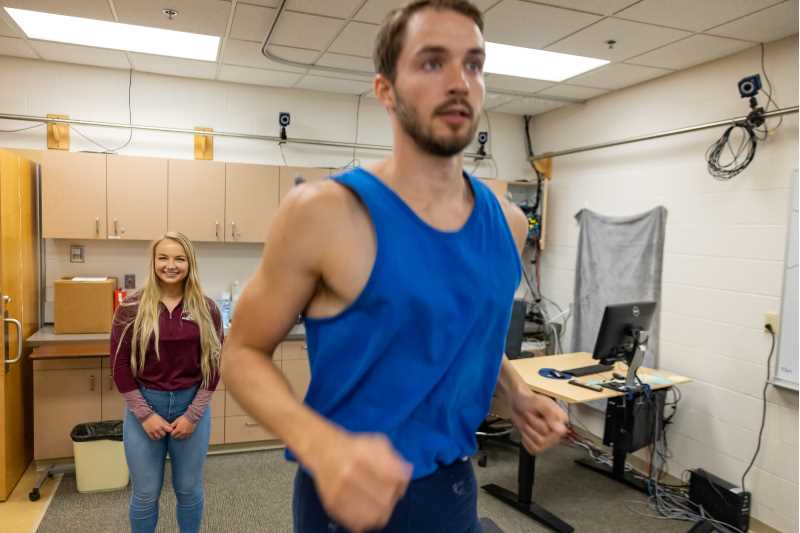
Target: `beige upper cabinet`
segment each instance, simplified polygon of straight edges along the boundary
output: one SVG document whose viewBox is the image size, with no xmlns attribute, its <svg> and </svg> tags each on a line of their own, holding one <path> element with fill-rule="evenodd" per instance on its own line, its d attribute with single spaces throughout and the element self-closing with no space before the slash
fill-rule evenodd
<svg viewBox="0 0 800 533">
<path fill-rule="evenodd" d="M 157 238 L 167 230 L 167 159 L 107 155 L 107 195 L 108 217 L 108 238 L 151 240 Z"/>
<path fill-rule="evenodd" d="M 268 227 L 277 209 L 279 198 L 279 167 L 271 166 L 235 163 L 227 163 L 226 168 L 226 200 L 225 217 L 226 221 L 225 242 L 264 242 Z"/>
<path fill-rule="evenodd" d="M 74 153 L 50 150 L 43 153 L 42 177 L 43 238 L 105 239 L 107 234 L 106 217 L 106 156 L 102 154 Z"/>
<path fill-rule="evenodd" d="M 225 163 L 221 162 L 192 160 L 168 160 L 168 230 L 182 232 L 193 241 L 224 241 L 225 231 Z"/>
<path fill-rule="evenodd" d="M 280 200 L 282 201 L 288 192 L 294 185 L 296 178 L 301 177 L 308 182 L 312 182 L 321 181 L 328 178 L 330 174 L 328 169 L 309 167 L 300 167 L 280 166 Z"/>
</svg>

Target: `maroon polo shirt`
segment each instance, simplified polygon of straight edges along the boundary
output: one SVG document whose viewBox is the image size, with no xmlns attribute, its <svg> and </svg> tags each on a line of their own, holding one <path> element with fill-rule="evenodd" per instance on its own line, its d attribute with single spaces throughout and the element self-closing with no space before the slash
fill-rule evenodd
<svg viewBox="0 0 800 533">
<path fill-rule="evenodd" d="M 166 391 L 174 391 L 192 387 L 202 382 L 200 333 L 198 325 L 183 310 L 183 300 L 170 312 L 163 303 L 159 303 L 159 349 L 160 359 L 156 356 L 154 340 L 151 340 L 147 350 L 144 369 L 135 378 L 131 369 L 131 341 L 133 325 L 129 327 L 121 340 L 122 333 L 128 323 L 133 321 L 139 305 L 121 306 L 117 311 L 112 328 L 110 346 L 110 352 L 113 363 L 113 377 L 119 392 L 124 394 L 143 386 L 147 388 Z M 220 312 L 213 300 L 206 298 L 220 341 L 224 339 Z M 213 371 L 207 390 L 214 391 L 219 381 L 219 371 Z"/>
</svg>

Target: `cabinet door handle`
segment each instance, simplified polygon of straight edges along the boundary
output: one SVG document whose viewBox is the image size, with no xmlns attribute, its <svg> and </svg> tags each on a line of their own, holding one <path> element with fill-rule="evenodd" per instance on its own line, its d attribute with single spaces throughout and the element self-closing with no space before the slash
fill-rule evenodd
<svg viewBox="0 0 800 533">
<path fill-rule="evenodd" d="M 218 241 L 219 239 L 219 221 L 215 221 L 215 236 Z"/>
<path fill-rule="evenodd" d="M 89 377 L 89 383 L 90 391 L 94 391 L 96 386 L 96 376 L 93 374 L 92 373 Z"/>
<path fill-rule="evenodd" d="M 16 326 L 17 334 L 17 352 L 15 357 L 12 359 L 3 360 L 5 364 L 11 364 L 19 362 L 21 360 L 23 352 L 23 336 L 22 325 L 19 320 L 12 318 L 5 318 L 2 320 L 6 323 L 12 324 Z"/>
<path fill-rule="evenodd" d="M 109 376 L 108 383 L 108 391 L 113 391 L 113 377 Z"/>
<path fill-rule="evenodd" d="M 233 239 L 236 240 L 237 236 L 236 225 L 235 221 L 231 223 L 232 229 L 232 234 L 231 234 Z"/>
<path fill-rule="evenodd" d="M 114 232 L 115 236 L 117 236 L 119 235 L 118 226 L 118 219 L 115 218 L 113 222 L 114 226 Z"/>
<path fill-rule="evenodd" d="M 245 421 L 245 426 L 248 427 L 257 427 L 261 425 L 257 422 L 255 422 Z"/>
<path fill-rule="evenodd" d="M 100 222 L 99 217 L 96 217 L 95 221 L 96 231 L 96 235 L 99 236 L 100 234 Z"/>
</svg>

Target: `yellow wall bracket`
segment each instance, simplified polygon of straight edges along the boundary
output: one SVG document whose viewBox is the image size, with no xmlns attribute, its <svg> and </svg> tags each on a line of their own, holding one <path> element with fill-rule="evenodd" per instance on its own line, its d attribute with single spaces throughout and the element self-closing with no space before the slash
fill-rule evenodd
<svg viewBox="0 0 800 533">
<path fill-rule="evenodd" d="M 551 179 L 552 175 L 552 158 L 545 158 L 532 161 L 537 171 L 544 176 L 547 180 Z"/>
<path fill-rule="evenodd" d="M 48 149 L 63 150 L 69 151 L 70 145 L 70 135 L 69 124 L 61 123 L 47 123 L 47 145 Z M 69 115 L 51 114 L 46 114 L 47 118 L 69 119 Z"/>
<path fill-rule="evenodd" d="M 214 139 L 212 135 L 194 134 L 194 155 L 196 160 L 214 160 Z M 196 127 L 193 130 L 201 132 L 212 132 L 214 128 Z"/>
</svg>

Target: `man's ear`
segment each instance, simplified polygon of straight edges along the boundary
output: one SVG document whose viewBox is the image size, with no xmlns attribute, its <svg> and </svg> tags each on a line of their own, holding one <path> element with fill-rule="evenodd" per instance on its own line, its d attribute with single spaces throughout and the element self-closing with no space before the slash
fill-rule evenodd
<svg viewBox="0 0 800 533">
<path fill-rule="evenodd" d="M 391 81 L 382 74 L 377 74 L 373 81 L 373 90 L 379 102 L 388 110 L 392 112 L 395 110 L 396 104 L 394 89 Z"/>
</svg>

